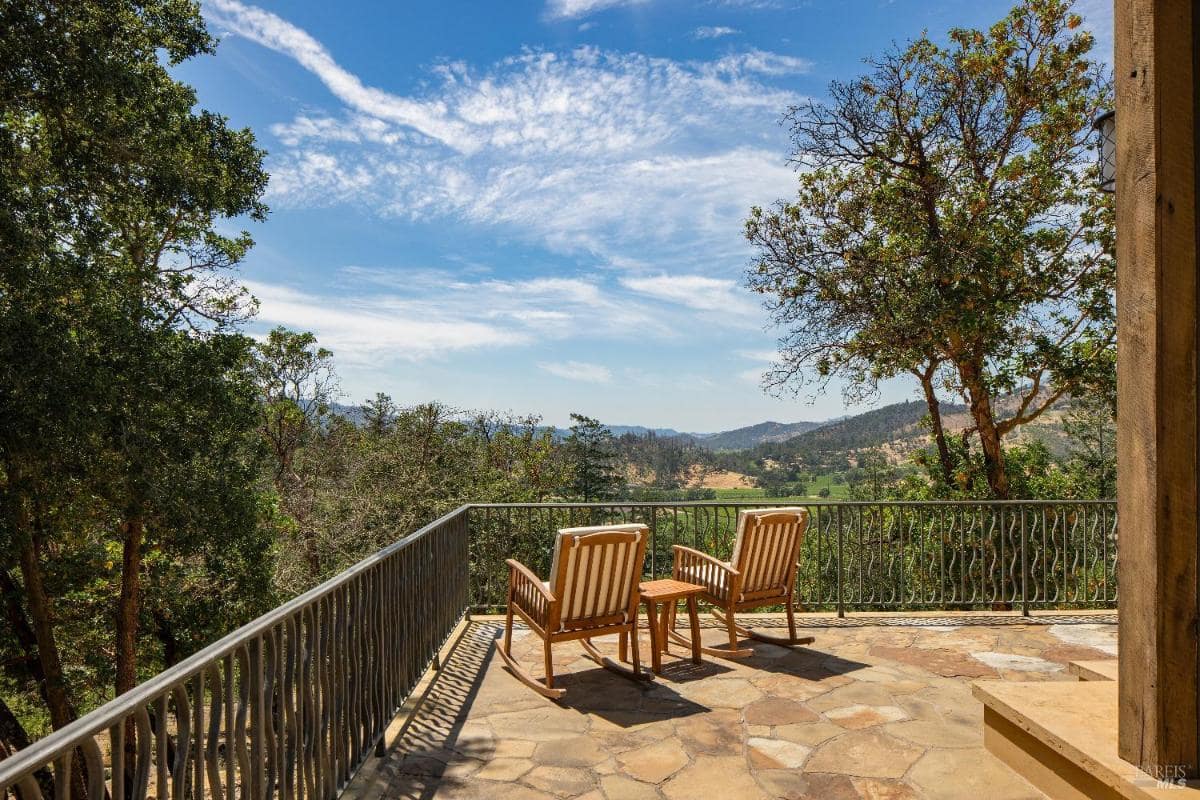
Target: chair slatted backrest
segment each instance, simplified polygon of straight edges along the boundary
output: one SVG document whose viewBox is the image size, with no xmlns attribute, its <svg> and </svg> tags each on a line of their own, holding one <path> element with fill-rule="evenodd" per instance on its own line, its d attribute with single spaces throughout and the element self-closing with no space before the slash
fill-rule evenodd
<svg viewBox="0 0 1200 800">
<path fill-rule="evenodd" d="M 809 518 L 807 510 L 800 507 L 747 510 L 739 514 L 737 538 L 731 560 L 731 565 L 741 573 L 740 595 L 746 599 L 789 593 L 795 577 L 796 566 Z"/>
<path fill-rule="evenodd" d="M 633 524 L 561 529 L 558 533 L 550 579 L 550 589 L 559 603 L 558 629 L 563 630 L 600 627 L 628 622 L 634 618 L 638 601 L 638 591 L 649 535 L 647 525 Z"/>
</svg>

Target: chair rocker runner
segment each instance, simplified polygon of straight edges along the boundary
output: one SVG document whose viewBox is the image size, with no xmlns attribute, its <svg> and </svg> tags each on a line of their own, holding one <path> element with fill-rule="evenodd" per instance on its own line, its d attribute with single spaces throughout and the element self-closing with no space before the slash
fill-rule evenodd
<svg viewBox="0 0 1200 800">
<path fill-rule="evenodd" d="M 730 561 L 725 562 L 694 549 L 679 545 L 674 546 L 673 577 L 677 580 L 703 585 L 705 589 L 698 598 L 710 604 L 712 615 L 727 627 L 729 639 L 728 648 L 701 647 L 702 652 L 720 657 L 739 658 L 751 655 L 753 650 L 739 647 L 739 636 L 781 646 L 810 645 L 814 637 L 796 637 L 793 596 L 799 554 L 809 519 L 807 509 L 797 507 L 785 508 L 746 510 L 739 513 L 736 539 Z M 786 639 L 756 632 L 737 624 L 734 614 L 772 605 L 785 605 L 789 634 Z M 674 609 L 672 609 L 667 636 L 677 643 L 690 646 L 690 641 L 675 631 Z"/>
<path fill-rule="evenodd" d="M 653 677 L 640 669 L 637 633 L 639 586 L 649 535 L 646 525 L 634 524 L 561 529 L 557 536 L 549 581 L 543 582 L 533 572 L 516 560 L 509 558 L 510 577 L 504 638 L 499 653 L 515 677 L 542 695 L 555 700 L 566 692 L 554 687 L 551 647 L 556 642 L 578 640 L 587 654 L 600 665 L 625 677 L 636 680 L 649 680 Z M 516 662 L 511 653 L 512 626 L 515 613 L 543 640 L 545 682 L 538 681 Z M 619 633 L 623 660 L 627 636 L 632 640 L 632 669 L 600 654 L 590 641 L 592 637 Z"/>
</svg>

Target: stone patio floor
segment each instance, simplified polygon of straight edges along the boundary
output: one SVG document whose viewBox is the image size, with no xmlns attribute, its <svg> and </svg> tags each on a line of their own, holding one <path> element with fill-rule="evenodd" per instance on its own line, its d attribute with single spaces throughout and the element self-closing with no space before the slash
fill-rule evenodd
<svg viewBox="0 0 1200 800">
<path fill-rule="evenodd" d="M 707 658 L 695 667 L 676 646 L 664 660 L 664 675 L 641 686 L 597 667 L 574 642 L 555 646 L 555 670 L 568 694 L 556 703 L 539 696 L 513 679 L 495 653 L 503 622 L 471 621 L 394 748 L 372 768 L 371 795 L 384 798 L 589 798 L 739 799 L 776 798 L 962 798 L 1003 800 L 1044 796 L 983 749 L 982 708 L 969 691 L 973 680 L 1075 680 L 1066 670 L 1067 661 L 1116 657 L 1116 615 L 1038 617 L 1033 625 L 1017 616 L 937 617 L 808 618 L 802 624 L 817 641 L 796 651 L 754 642 L 755 656 L 738 661 Z M 513 651 L 532 674 L 541 676 L 541 640 L 518 628 Z M 722 644 L 724 633 L 706 620 L 703 637 L 711 644 Z M 779 629 L 782 618 L 760 617 L 755 627 Z M 602 651 L 615 655 L 615 638 L 594 640 Z M 649 664 L 649 642 L 643 633 L 643 665 Z"/>
</svg>

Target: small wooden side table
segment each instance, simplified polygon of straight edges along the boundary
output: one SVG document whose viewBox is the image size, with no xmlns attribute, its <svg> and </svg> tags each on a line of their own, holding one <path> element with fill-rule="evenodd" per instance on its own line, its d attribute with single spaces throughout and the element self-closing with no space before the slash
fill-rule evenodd
<svg viewBox="0 0 1200 800">
<path fill-rule="evenodd" d="M 697 595 L 705 590 L 703 586 L 671 579 L 665 579 L 640 583 L 641 601 L 646 605 L 652 648 L 652 671 L 656 674 L 661 674 L 661 654 L 668 651 L 668 627 L 671 623 L 673 606 L 681 599 L 686 599 L 690 622 L 692 662 L 697 665 L 701 663 L 701 643 L 698 618 Z M 659 614 L 658 604 L 665 604 Z"/>
</svg>

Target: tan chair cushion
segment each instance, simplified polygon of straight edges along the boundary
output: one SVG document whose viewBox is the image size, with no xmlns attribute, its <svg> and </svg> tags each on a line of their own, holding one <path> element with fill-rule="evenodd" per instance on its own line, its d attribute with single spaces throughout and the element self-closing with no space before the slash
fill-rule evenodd
<svg viewBox="0 0 1200 800">
<path fill-rule="evenodd" d="M 627 623 L 631 592 L 635 591 L 643 566 L 635 561 L 640 538 L 648 536 L 648 527 L 640 524 L 623 525 L 593 526 L 560 530 L 556 542 L 550 582 L 554 583 L 558 577 L 563 550 L 567 552 L 562 596 L 555 598 L 562 601 L 561 621 L 562 627 L 570 627 L 571 622 L 593 618 L 620 615 Z M 601 546 L 581 544 L 573 546 L 572 539 L 582 539 L 591 535 L 614 532 L 637 534 L 626 543 L 611 543 Z M 576 566 L 577 557 L 585 560 Z"/>
<path fill-rule="evenodd" d="M 784 585 L 790 566 L 792 537 L 804 535 L 802 531 L 798 532 L 790 525 L 781 525 L 755 531 L 755 536 L 758 541 L 753 554 L 747 550 L 748 537 L 746 531 L 750 519 L 763 516 L 792 513 L 796 518 L 795 526 L 801 525 L 807 517 L 807 510 L 801 506 L 745 510 L 739 513 L 737 535 L 730 562 L 742 575 L 741 590 L 742 596 L 775 588 L 786 589 Z"/>
</svg>

